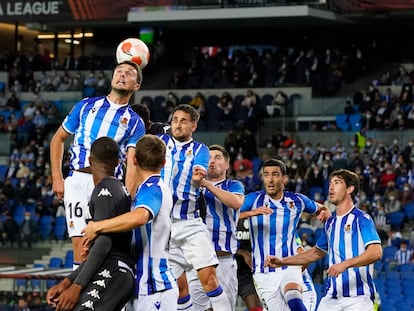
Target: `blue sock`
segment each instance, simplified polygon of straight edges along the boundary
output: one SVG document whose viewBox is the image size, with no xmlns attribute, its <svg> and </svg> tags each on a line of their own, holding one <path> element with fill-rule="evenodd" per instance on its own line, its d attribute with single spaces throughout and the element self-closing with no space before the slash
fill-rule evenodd
<svg viewBox="0 0 414 311">
<path fill-rule="evenodd" d="M 177 310 L 185 310 L 190 311 L 188 310 L 193 310 L 193 304 L 192 306 L 191 296 L 189 295 L 186 296 L 178 299 L 178 303 Z"/>
<path fill-rule="evenodd" d="M 303 303 L 302 298 L 301 292 L 298 290 L 289 290 L 285 293 L 284 297 L 291 310 L 292 311 L 307 311 L 307 310 Z"/>
</svg>

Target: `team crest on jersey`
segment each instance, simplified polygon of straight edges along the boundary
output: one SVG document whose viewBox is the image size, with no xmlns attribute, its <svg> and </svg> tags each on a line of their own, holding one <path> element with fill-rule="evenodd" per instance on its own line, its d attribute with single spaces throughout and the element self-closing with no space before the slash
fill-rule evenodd
<svg viewBox="0 0 414 311">
<path fill-rule="evenodd" d="M 288 198 L 285 198 L 285 203 L 286 201 L 287 205 L 290 209 L 293 209 L 295 207 L 295 203 L 292 199 Z"/>
<path fill-rule="evenodd" d="M 69 228 L 73 229 L 75 226 L 74 227 L 74 223 L 75 222 L 71 221 L 69 223 Z"/>
<path fill-rule="evenodd" d="M 120 123 L 124 125 L 128 123 L 128 119 L 125 117 L 123 117 L 120 122 Z"/>
<path fill-rule="evenodd" d="M 352 232 L 351 227 L 351 225 L 349 224 L 345 224 L 344 228 L 344 232 L 347 233 L 351 233 Z"/>
<path fill-rule="evenodd" d="M 193 153 L 191 149 L 189 149 L 188 151 L 187 149 L 186 156 L 191 156 L 192 154 Z"/>
</svg>

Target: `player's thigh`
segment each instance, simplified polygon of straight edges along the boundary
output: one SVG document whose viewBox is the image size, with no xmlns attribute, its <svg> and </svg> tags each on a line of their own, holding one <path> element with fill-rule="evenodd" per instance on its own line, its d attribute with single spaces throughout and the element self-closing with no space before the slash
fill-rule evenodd
<svg viewBox="0 0 414 311">
<path fill-rule="evenodd" d="M 134 299 L 134 311 L 166 311 L 177 310 L 178 292 L 178 288 L 173 288 L 168 290 L 160 292 L 150 295 L 142 296 L 137 297 L 139 298 Z"/>
<path fill-rule="evenodd" d="M 347 311 L 358 311 L 363 310 L 370 311 L 374 310 L 374 305 L 372 300 L 367 296 L 358 296 L 356 297 L 346 297 L 341 299 L 342 306 L 342 310 Z"/>
<path fill-rule="evenodd" d="M 78 173 L 74 172 L 72 176 L 68 176 L 65 180 L 65 184 L 64 203 L 69 237 L 77 236 L 81 236 L 81 232 L 86 226 L 86 222 L 85 220 L 88 214 L 88 205 L 94 186 L 92 174 L 82 173 Z"/>
<path fill-rule="evenodd" d="M 198 270 L 206 267 L 218 265 L 218 260 L 210 237 L 209 236 L 207 231 L 201 230 L 195 232 L 192 236 L 186 239 L 185 243 L 183 243 L 182 248 L 184 255 L 186 259 L 191 265 L 194 269 Z"/>
<path fill-rule="evenodd" d="M 238 290 L 238 295 L 243 298 L 248 296 L 249 295 L 257 295 L 256 290 L 254 284 L 252 273 L 250 268 L 245 262 L 243 257 L 239 256 L 236 255 L 237 263 L 238 268 L 237 268 Z"/>
<path fill-rule="evenodd" d="M 264 273 L 256 273 L 253 277 L 255 284 L 256 289 L 259 296 L 264 306 L 267 310 L 290 311 L 290 309 L 284 299 L 280 288 L 282 277 L 282 273 L 278 272 Z"/>
<path fill-rule="evenodd" d="M 115 267 L 113 268 L 101 268 L 97 274 L 93 278 L 81 295 L 77 305 L 76 304 L 75 311 L 86 310 L 121 310 L 131 298 L 134 292 L 135 278 L 132 273 L 120 267 Z"/>
</svg>

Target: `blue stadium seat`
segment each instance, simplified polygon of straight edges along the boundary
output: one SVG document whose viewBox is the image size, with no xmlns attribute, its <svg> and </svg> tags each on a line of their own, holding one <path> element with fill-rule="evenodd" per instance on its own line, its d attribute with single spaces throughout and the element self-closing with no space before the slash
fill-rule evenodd
<svg viewBox="0 0 414 311">
<path fill-rule="evenodd" d="M 182 97 L 181 95 L 180 102 L 180 103 L 185 104 L 189 104 L 191 102 L 192 98 L 190 95 L 183 95 Z"/>
<path fill-rule="evenodd" d="M 25 205 L 21 204 L 18 204 L 15 209 L 14 212 L 14 219 L 17 223 L 20 226 L 24 221 L 25 214 L 26 210 Z"/>
<path fill-rule="evenodd" d="M 337 114 L 335 118 L 335 122 L 338 128 L 342 130 L 343 131 L 348 131 L 350 128 L 350 124 L 348 121 L 348 115 L 346 114 Z"/>
<path fill-rule="evenodd" d="M 382 261 L 385 262 L 389 262 L 393 260 L 394 260 L 395 252 L 398 250 L 396 246 L 389 245 L 391 246 L 385 246 L 382 252 Z"/>
<path fill-rule="evenodd" d="M 0 165 L 0 182 L 4 182 L 6 179 L 7 174 L 8 170 L 8 165 Z"/>
<path fill-rule="evenodd" d="M 53 217 L 49 215 L 42 215 L 39 220 L 40 228 L 40 232 L 39 232 L 41 239 L 45 240 L 50 239 L 50 235 L 52 231 L 52 227 Z"/>
<path fill-rule="evenodd" d="M 402 208 L 406 217 L 409 219 L 414 219 L 414 202 L 410 202 L 410 203 L 405 204 Z"/>
<path fill-rule="evenodd" d="M 66 268 L 69 268 L 73 266 L 74 257 L 73 256 L 73 250 L 68 250 L 66 253 L 63 266 Z"/>
<path fill-rule="evenodd" d="M 387 217 L 388 221 L 392 228 L 400 228 L 402 225 L 404 220 L 405 214 L 402 212 L 398 211 L 388 214 Z"/>
<path fill-rule="evenodd" d="M 403 273 L 408 272 L 413 272 L 414 270 L 414 264 L 412 263 L 409 263 L 405 264 L 401 264 L 399 267 L 399 271 Z"/>
<path fill-rule="evenodd" d="M 60 216 L 56 217 L 54 224 L 53 232 L 56 239 L 60 241 L 64 240 L 66 236 L 67 229 L 66 222 L 66 217 L 64 216 Z"/>
</svg>

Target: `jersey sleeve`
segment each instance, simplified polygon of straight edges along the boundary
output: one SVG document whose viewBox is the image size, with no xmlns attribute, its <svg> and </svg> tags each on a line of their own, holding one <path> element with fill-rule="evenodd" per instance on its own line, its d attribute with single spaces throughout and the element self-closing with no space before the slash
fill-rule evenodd
<svg viewBox="0 0 414 311">
<path fill-rule="evenodd" d="M 302 200 L 304 204 L 304 209 L 303 211 L 308 213 L 311 214 L 315 214 L 318 210 L 318 206 L 316 202 L 310 199 L 306 196 L 302 194 L 297 194 Z"/>
<path fill-rule="evenodd" d="M 379 236 L 372 219 L 368 214 L 364 214 L 359 217 L 359 229 L 361 233 L 362 239 L 364 243 L 365 247 L 366 247 L 371 244 L 381 243 Z"/>
<path fill-rule="evenodd" d="M 327 236 L 325 230 L 324 230 L 317 241 L 315 245 L 315 247 L 325 252 L 326 254 L 328 251 L 328 243 Z"/>
<path fill-rule="evenodd" d="M 195 157 L 193 167 L 197 167 L 201 168 L 206 171 L 207 171 L 210 158 L 210 154 L 209 150 L 207 146 L 203 144 L 200 144 L 200 148 L 197 153 Z"/>
<path fill-rule="evenodd" d="M 138 119 L 136 123 L 134 128 L 133 128 L 130 136 L 128 142 L 127 147 L 131 147 L 135 148 L 136 144 L 140 138 L 142 138 L 145 134 L 145 126 L 143 121 L 139 116 Z"/>
<path fill-rule="evenodd" d="M 81 100 L 74 105 L 72 109 L 62 122 L 62 126 L 66 132 L 70 134 L 74 134 L 74 133 L 77 129 L 79 127 L 81 110 L 85 104 L 84 100 Z"/>
<path fill-rule="evenodd" d="M 134 203 L 134 208 L 144 208 L 149 211 L 151 215 L 151 219 L 157 216 L 159 212 L 162 205 L 162 194 L 160 188 L 155 186 L 152 184 L 148 185 L 147 183 L 144 183 L 139 190 Z"/>
<path fill-rule="evenodd" d="M 232 181 L 230 185 L 229 190 L 231 193 L 236 194 L 244 195 L 245 190 L 244 185 L 239 181 L 236 180 Z"/>
<path fill-rule="evenodd" d="M 256 193 L 249 193 L 249 194 L 245 196 L 245 200 L 241 208 L 240 207 L 240 212 L 250 211 L 252 208 L 254 201 L 256 197 Z"/>
</svg>

